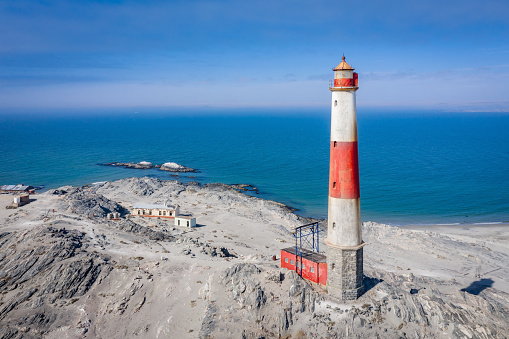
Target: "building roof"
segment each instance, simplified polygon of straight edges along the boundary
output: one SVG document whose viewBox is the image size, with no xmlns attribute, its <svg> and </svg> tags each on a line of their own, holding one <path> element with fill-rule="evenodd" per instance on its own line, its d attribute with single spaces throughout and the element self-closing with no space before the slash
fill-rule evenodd
<svg viewBox="0 0 509 339">
<path fill-rule="evenodd" d="M 305 249 L 302 249 L 302 256 L 303 258 L 316 263 L 326 263 L 326 256 L 322 254 Z M 291 247 L 289 247 L 281 250 L 294 255 L 295 255 L 295 246 Z"/>
<path fill-rule="evenodd" d="M 355 70 L 345 61 L 345 57 L 343 54 L 342 61 L 337 67 L 333 69 L 334 71 L 343 70 Z"/>
<path fill-rule="evenodd" d="M 150 209 L 165 209 L 173 210 L 176 208 L 172 206 L 167 206 L 163 204 L 149 204 L 141 203 L 137 203 L 135 204 L 134 204 L 133 208 Z"/>
<path fill-rule="evenodd" d="M 22 185 L 20 184 L 18 185 L 6 185 L 0 186 L 0 190 L 17 191 L 24 191 L 29 189 L 33 189 L 34 187 L 26 185 Z"/>
<path fill-rule="evenodd" d="M 191 220 L 196 218 L 191 215 L 178 215 L 176 216 L 175 217 L 175 218 L 184 219 Z"/>
</svg>

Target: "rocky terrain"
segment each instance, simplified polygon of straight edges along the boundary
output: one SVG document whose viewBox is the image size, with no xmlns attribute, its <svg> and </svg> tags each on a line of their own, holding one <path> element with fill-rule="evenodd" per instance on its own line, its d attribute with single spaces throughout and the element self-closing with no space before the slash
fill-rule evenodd
<svg viewBox="0 0 509 339">
<path fill-rule="evenodd" d="M 14 210 L 6 208 L 12 197 L 0 194 L 0 338 L 132 338 L 274 338 L 509 338 L 509 263 L 506 225 L 452 228 L 395 227 L 373 223 L 364 223 L 366 293 L 356 302 L 345 304 L 331 299 L 323 289 L 300 278 L 295 272 L 280 268 L 271 257 L 293 242 L 291 229 L 311 221 L 295 214 L 285 205 L 248 196 L 238 191 L 239 187 L 220 184 L 203 185 L 146 178 L 132 178 L 86 187 L 64 187 L 33 196 L 34 202 Z M 199 228 L 176 227 L 170 222 L 154 218 L 131 217 L 129 210 L 137 202 L 179 204 L 182 210 L 195 214 Z M 109 212 L 120 212 L 121 220 L 105 220 Z"/>
</svg>

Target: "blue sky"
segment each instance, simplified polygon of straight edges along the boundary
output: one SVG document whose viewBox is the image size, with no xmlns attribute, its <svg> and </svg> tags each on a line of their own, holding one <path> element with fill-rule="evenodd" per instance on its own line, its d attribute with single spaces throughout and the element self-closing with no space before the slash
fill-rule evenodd
<svg viewBox="0 0 509 339">
<path fill-rule="evenodd" d="M 20 108 L 155 107 L 182 106 L 253 107 L 327 107 L 330 103 L 328 81 L 333 75 L 331 69 L 341 61 L 342 53 L 359 73 L 358 105 L 368 107 L 409 107 L 423 109 L 490 111 L 509 111 L 509 1 L 337 1 L 262 0 L 254 1 L 45 1 L 1 0 L 0 6 L 0 108 L 4 111 Z"/>
</svg>

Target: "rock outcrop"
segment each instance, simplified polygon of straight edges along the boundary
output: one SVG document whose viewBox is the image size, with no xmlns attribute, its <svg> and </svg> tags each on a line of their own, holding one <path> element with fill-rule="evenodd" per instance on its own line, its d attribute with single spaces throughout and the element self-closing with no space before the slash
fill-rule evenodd
<svg viewBox="0 0 509 339">
<path fill-rule="evenodd" d="M 64 321 L 67 315 L 58 308 L 73 303 L 109 274 L 112 268 L 108 257 L 86 251 L 88 245 L 85 239 L 85 234 L 74 230 L 57 229 L 50 227 L 40 227 L 29 231 L 10 233 L 4 233 L 0 235 L 0 320 L 2 324 L 0 328 L 0 337 L 4 338 L 31 337 L 37 337 L 51 329 L 54 323 Z"/>
<path fill-rule="evenodd" d="M 261 287 L 259 282 L 252 278 L 252 275 L 261 273 L 261 271 L 256 265 L 243 263 L 241 264 L 237 264 L 225 271 L 222 276 L 222 281 L 227 290 L 231 291 L 232 298 L 242 306 L 248 307 L 250 309 L 259 309 L 264 305 L 267 300 L 264 289 Z"/>
<path fill-rule="evenodd" d="M 163 171 L 178 172 L 197 172 L 197 170 L 172 162 L 168 162 L 159 166 L 159 168 L 156 164 L 156 168 L 158 167 L 159 169 Z"/>
<path fill-rule="evenodd" d="M 116 167 L 120 167 L 132 169 L 150 169 L 155 168 L 163 171 L 176 172 L 197 172 L 197 170 L 192 168 L 181 165 L 174 162 L 168 162 L 161 165 L 153 165 L 151 162 L 143 161 L 138 163 L 134 163 L 128 162 L 129 163 L 115 162 L 107 163 L 98 165 L 105 166 Z"/>
<path fill-rule="evenodd" d="M 432 278 L 417 277 L 412 274 L 398 274 L 379 271 L 369 271 L 366 280 L 367 292 L 354 304 L 342 304 L 328 297 L 326 293 L 304 280 L 293 271 L 283 270 L 284 278 L 280 281 L 274 278 L 276 274 L 274 270 L 265 271 L 255 264 L 236 264 L 222 273 L 219 281 L 233 302 L 238 303 L 244 311 L 238 320 L 249 318 L 256 319 L 254 326 L 245 326 L 242 334 L 242 338 L 277 337 L 286 337 L 291 336 L 341 338 L 345 337 L 430 338 L 508 338 L 509 331 L 505 325 L 509 312 L 509 295 L 499 291 L 495 292 L 485 289 L 478 294 L 462 291 L 459 284 L 454 288 L 455 292 L 446 294 L 440 290 L 452 283 Z M 204 333 L 213 337 L 234 332 L 225 323 L 220 331 L 218 320 L 210 327 L 210 319 L 205 314 L 204 321 Z M 215 303 L 214 308 L 215 319 L 223 317 L 236 319 L 227 305 Z"/>
<path fill-rule="evenodd" d="M 205 254 L 211 257 L 215 257 L 226 258 L 236 257 L 236 255 L 231 251 L 224 247 L 219 247 L 213 246 L 208 243 L 199 241 L 200 240 L 190 237 L 184 237 L 178 240 L 177 239 L 177 244 L 184 244 L 185 246 L 181 252 L 186 255 L 190 255 L 193 254 L 191 249 L 195 248 L 201 253 Z"/>
<path fill-rule="evenodd" d="M 99 194 L 95 193 L 93 188 L 83 188 L 79 187 L 77 188 L 72 188 L 64 194 L 65 196 L 64 201 L 68 202 L 68 210 L 73 213 L 85 216 L 90 216 L 106 218 L 107 213 L 118 212 L 122 217 L 130 212 L 114 201 L 110 200 Z M 56 190 L 60 194 L 61 194 L 60 190 Z"/>
</svg>

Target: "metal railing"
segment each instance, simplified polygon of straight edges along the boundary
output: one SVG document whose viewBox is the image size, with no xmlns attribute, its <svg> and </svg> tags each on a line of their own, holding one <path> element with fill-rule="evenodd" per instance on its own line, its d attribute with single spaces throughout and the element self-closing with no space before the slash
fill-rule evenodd
<svg viewBox="0 0 509 339">
<path fill-rule="evenodd" d="M 296 260 L 295 269 L 297 274 L 302 275 L 302 253 L 303 247 L 310 247 L 311 251 L 314 252 L 319 253 L 319 233 L 322 232 L 319 228 L 319 221 L 314 223 L 308 224 L 302 226 L 296 227 L 293 233 L 295 240 L 295 256 Z"/>
</svg>

